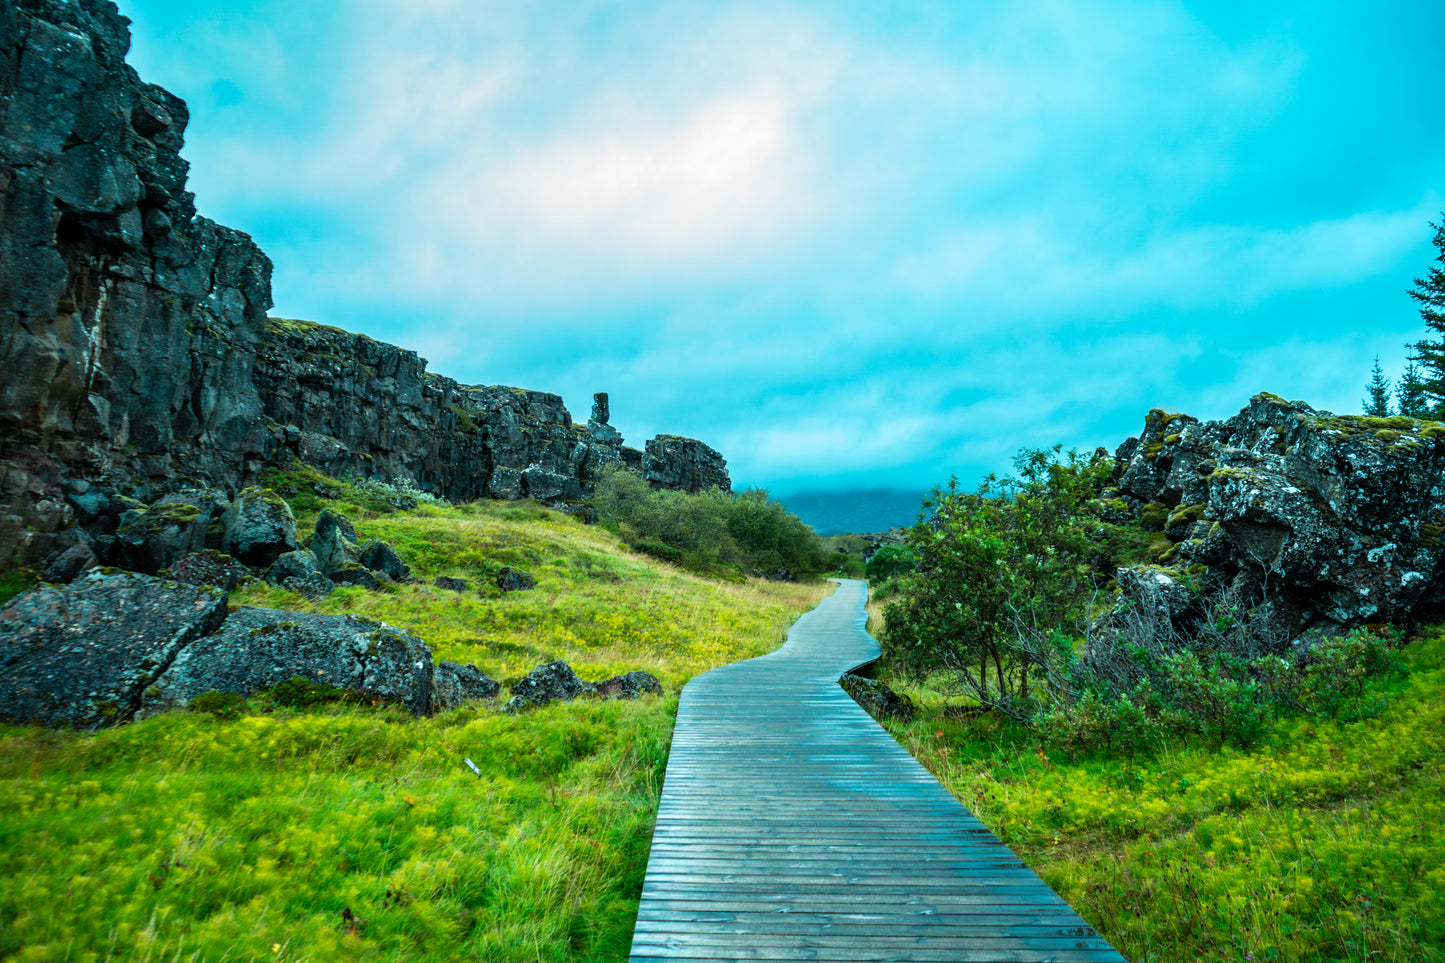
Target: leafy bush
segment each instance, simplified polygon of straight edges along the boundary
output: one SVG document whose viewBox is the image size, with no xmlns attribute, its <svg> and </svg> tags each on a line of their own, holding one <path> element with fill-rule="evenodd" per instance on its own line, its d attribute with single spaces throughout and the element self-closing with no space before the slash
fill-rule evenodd
<svg viewBox="0 0 1445 963">
<path fill-rule="evenodd" d="M 615 465 L 601 477 L 592 496 L 601 524 L 616 532 L 638 550 L 700 572 L 723 576 L 738 571 L 767 576 L 813 576 L 825 570 L 828 564 L 820 537 L 762 490 L 754 489 L 732 494 L 715 488 L 697 494 L 652 489 L 639 475 Z"/>
<path fill-rule="evenodd" d="M 935 673 L 951 678 L 983 706 L 1035 726 L 1049 744 L 1069 752 L 1155 752 L 1172 739 L 1246 748 L 1257 744 L 1275 720 L 1293 711 L 1354 720 L 1381 711 L 1377 700 L 1366 694 L 1366 680 L 1392 669 L 1394 638 L 1363 630 L 1316 644 L 1297 660 L 1270 598 L 1248 598 L 1234 584 L 1201 591 L 1188 573 L 1172 572 L 1189 594 L 1183 602 L 1134 601 L 1098 611 L 1102 567 L 1122 561 L 1141 548 L 1152 554 L 1145 531 L 1165 526 L 1167 508 L 1148 504 L 1136 525 L 1103 521 L 1120 510 L 1100 496 L 1113 464 L 1106 459 L 1085 460 L 1051 451 L 1023 451 L 1016 460 L 1019 479 L 989 478 L 972 494 L 959 491 L 956 478 L 927 502 L 934 515 L 908 532 L 908 544 L 875 554 L 875 570 L 897 572 L 911 555 L 917 564 L 881 584 L 874 597 L 886 599 L 883 656 L 896 670 L 919 679 Z M 1198 505 L 1176 511 L 1181 519 L 1198 515 Z"/>
<path fill-rule="evenodd" d="M 1030 680 L 1038 666 L 1038 654 L 1047 641 L 1076 619 L 1089 588 L 1085 561 L 1090 545 L 1083 505 L 1096 498 L 1113 465 L 1106 459 L 1085 460 L 1074 451 L 1062 457 L 1057 446 L 1051 451 L 1023 451 L 1015 461 L 1021 479 L 988 477 L 974 493 L 961 492 L 956 477 L 924 503 L 933 516 L 910 529 L 907 546 L 918 556 L 916 571 L 900 579 L 899 592 L 885 608 L 886 629 L 882 641 L 885 658 L 916 676 L 942 670 L 958 680 L 981 704 L 1027 715 L 1030 705 Z"/>
<path fill-rule="evenodd" d="M 880 547 L 868 560 L 866 566 L 866 576 L 871 581 L 880 581 L 905 575 L 914 571 L 920 560 L 918 552 L 907 545 L 888 544 Z"/>
</svg>

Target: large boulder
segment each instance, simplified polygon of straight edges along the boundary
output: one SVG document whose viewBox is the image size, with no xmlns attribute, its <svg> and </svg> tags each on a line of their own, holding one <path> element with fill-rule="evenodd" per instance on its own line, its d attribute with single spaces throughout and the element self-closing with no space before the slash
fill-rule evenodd
<svg viewBox="0 0 1445 963">
<path fill-rule="evenodd" d="M 193 505 L 173 502 L 153 505 L 143 511 L 126 513 L 116 532 L 119 547 L 126 567 L 152 575 L 168 566 L 183 555 L 204 549 L 210 518 Z"/>
<path fill-rule="evenodd" d="M 245 607 L 234 612 L 217 632 L 195 642 L 179 654 L 157 681 L 146 701 L 145 714 L 187 704 L 197 695 L 213 690 L 245 695 L 274 686 L 296 676 L 404 705 L 419 716 L 432 712 L 434 663 L 429 647 L 417 637 L 383 622 L 352 616 L 322 615 Z"/>
<path fill-rule="evenodd" d="M 503 592 L 526 591 L 534 589 L 537 583 L 535 577 L 524 571 L 508 566 L 503 566 L 495 575 L 494 582 Z"/>
<path fill-rule="evenodd" d="M 179 584 L 136 574 L 91 573 L 64 587 L 44 585 L 16 597 L 0 611 L 0 718 L 14 722 L 91 728 L 125 722 L 135 715 L 145 692 L 189 644 L 215 630 L 226 617 L 227 594 L 220 590 Z"/>
<path fill-rule="evenodd" d="M 250 571 L 236 559 L 222 553 L 210 549 L 183 555 L 161 573 L 166 578 L 191 585 L 212 586 L 228 591 L 232 590 L 244 579 L 250 576 Z"/>
<path fill-rule="evenodd" d="M 1445 587 L 1445 425 L 1404 417 L 1339 416 L 1262 393 L 1232 419 L 1204 422 L 1155 410 L 1149 414 L 1143 434 L 1120 447 L 1117 482 L 1120 503 L 1168 509 L 1164 535 L 1173 543 L 1168 568 L 1120 572 L 1118 609 L 1141 606 L 1200 617 L 1182 595 L 1184 585 L 1231 591 L 1240 604 L 1251 607 L 1270 600 L 1271 631 L 1281 642 L 1334 634 L 1371 622 L 1407 623 L 1438 615 Z"/>
<path fill-rule="evenodd" d="M 251 487 L 242 491 L 223 515 L 224 535 L 222 550 L 252 567 L 265 568 L 281 555 L 297 549 L 295 517 L 285 500 L 269 489 Z"/>
<path fill-rule="evenodd" d="M 393 581 L 406 580 L 410 575 L 410 570 L 388 542 L 372 538 L 361 547 L 358 560 L 368 570 L 385 574 Z"/>
</svg>

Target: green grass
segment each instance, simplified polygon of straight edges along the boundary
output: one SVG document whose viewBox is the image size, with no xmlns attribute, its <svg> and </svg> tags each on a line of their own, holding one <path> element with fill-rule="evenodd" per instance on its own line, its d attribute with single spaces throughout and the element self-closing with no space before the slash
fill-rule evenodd
<svg viewBox="0 0 1445 963">
<path fill-rule="evenodd" d="M 1305 717 L 1280 721 L 1261 747 L 1248 752 L 1181 747 L 1144 760 L 1097 758 L 1076 761 L 1042 750 L 1029 732 L 989 718 L 957 723 L 936 715 L 890 728 L 957 796 L 1130 959 L 1137 963 L 1209 959 L 1299 961 L 1390 961 L 1422 963 L 1445 960 L 1445 715 L 1445 630 L 1434 630 L 1406 647 L 1411 673 L 1403 680 L 1376 683 L 1391 704 L 1379 717 L 1351 723 Z M 910 692 L 938 708 L 940 692 Z"/>
<path fill-rule="evenodd" d="M 660 676 L 668 694 L 634 702 L 575 702 L 508 716 L 485 704 L 417 720 L 394 708 L 333 705 L 308 714 L 272 708 L 258 697 L 240 717 L 178 711 L 98 734 L 0 726 L 0 958 L 23 960 L 424 960 L 547 961 L 620 960 L 627 956 L 680 684 L 701 670 L 775 649 L 795 615 L 812 607 L 830 586 L 710 583 L 626 551 L 613 535 L 536 506 L 487 504 L 384 514 L 353 501 L 346 505 L 363 535 L 384 538 L 426 579 L 442 573 L 474 580 L 466 596 L 418 584 L 372 593 L 344 587 L 316 606 L 286 591 L 256 585 L 233 593 L 232 603 L 367 614 L 410 629 L 431 643 L 437 657 L 472 662 L 500 679 L 515 678 L 552 657 L 567 659 L 587 679 L 640 667 Z M 500 564 L 526 568 L 538 578 L 537 590 L 506 595 L 474 590 Z M 320 509 L 294 499 L 304 526 Z"/>
</svg>

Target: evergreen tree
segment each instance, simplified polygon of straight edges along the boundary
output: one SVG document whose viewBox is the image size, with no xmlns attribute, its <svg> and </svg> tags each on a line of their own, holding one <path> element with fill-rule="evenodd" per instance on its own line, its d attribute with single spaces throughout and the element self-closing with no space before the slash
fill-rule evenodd
<svg viewBox="0 0 1445 963">
<path fill-rule="evenodd" d="M 1367 384 L 1367 392 L 1362 403 L 1363 407 L 1363 413 L 1368 416 L 1379 417 L 1388 417 L 1390 413 L 1390 384 L 1388 379 L 1384 377 L 1378 355 L 1376 355 L 1373 366 L 1371 379 Z"/>
<path fill-rule="evenodd" d="M 1422 340 L 1413 345 L 1421 371 L 1424 395 L 1428 406 L 1434 412 L 1445 410 L 1445 215 L 1440 223 L 1430 225 L 1434 230 L 1433 242 L 1438 253 L 1426 276 L 1414 279 L 1414 287 L 1406 293 L 1420 305 L 1420 314 L 1428 328 L 1438 336 L 1435 340 Z"/>
<path fill-rule="evenodd" d="M 1426 398 L 1424 382 L 1415 359 L 1411 358 L 1406 364 L 1405 368 L 1396 386 L 1396 396 L 1398 412 L 1402 415 L 1418 418 L 1433 418 L 1435 413 L 1430 407 Z"/>
</svg>

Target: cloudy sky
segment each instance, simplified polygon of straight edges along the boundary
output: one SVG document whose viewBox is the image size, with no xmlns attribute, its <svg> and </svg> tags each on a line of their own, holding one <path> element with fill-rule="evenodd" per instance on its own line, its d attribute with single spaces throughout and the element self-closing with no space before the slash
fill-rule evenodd
<svg viewBox="0 0 1445 963">
<path fill-rule="evenodd" d="M 418 350 L 434 371 L 468 382 L 554 390 L 584 419 L 594 390 L 611 392 L 613 422 L 634 445 L 661 431 L 701 437 L 727 455 L 735 480 L 785 495 L 801 488 L 927 488 L 955 473 L 970 483 L 1024 446 L 1112 447 L 1139 428 L 1150 406 L 1225 418 L 1263 389 L 1340 412 L 1358 411 L 1374 355 L 1394 375 L 1423 328 L 1405 290 L 1431 263 L 1430 224 L 1445 208 L 1445 5 L 1436 0 L 1197 2 L 1133 0 L 646 2 L 427 0 L 120 0 L 133 25 L 132 65 L 191 104 L 187 152 L 201 212 L 253 235 L 276 262 L 274 313 L 341 326 Z"/>
</svg>

